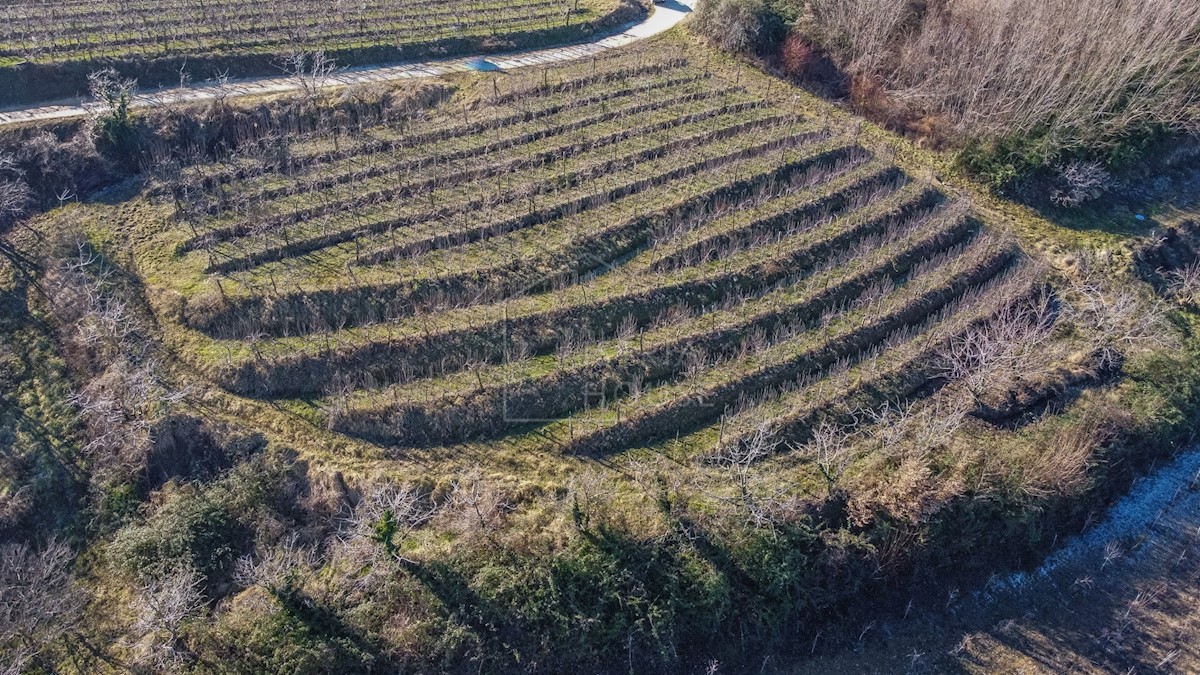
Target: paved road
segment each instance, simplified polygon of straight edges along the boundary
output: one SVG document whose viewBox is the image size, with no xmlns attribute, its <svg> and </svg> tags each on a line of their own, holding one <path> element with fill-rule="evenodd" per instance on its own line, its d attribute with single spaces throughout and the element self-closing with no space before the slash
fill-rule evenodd
<svg viewBox="0 0 1200 675">
<path fill-rule="evenodd" d="M 366 66 L 344 69 L 328 78 L 322 86 L 329 87 L 392 81 L 402 79 L 434 77 L 456 72 L 473 71 L 501 71 L 560 62 L 589 57 L 662 33 L 679 23 L 691 10 L 696 0 L 668 0 L 664 4 L 656 5 L 650 16 L 641 22 L 625 26 L 616 33 L 587 43 L 483 57 L 466 57 L 387 66 Z M 275 94 L 301 90 L 301 85 L 293 79 L 285 77 L 234 79 L 222 85 L 206 83 L 186 87 L 144 91 L 134 95 L 133 106 L 140 107 L 161 104 L 208 101 L 222 96 L 230 97 Z M 85 116 L 94 104 L 80 98 L 29 108 L 0 109 L 0 126 L 28 122 L 68 119 Z"/>
</svg>

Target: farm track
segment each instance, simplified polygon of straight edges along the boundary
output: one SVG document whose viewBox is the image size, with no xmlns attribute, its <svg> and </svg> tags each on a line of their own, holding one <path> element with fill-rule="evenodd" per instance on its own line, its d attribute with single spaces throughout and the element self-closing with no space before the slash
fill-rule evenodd
<svg viewBox="0 0 1200 675">
<path fill-rule="evenodd" d="M 847 401 L 868 409 L 899 397 L 921 397 L 938 386 L 936 355 L 944 343 L 995 314 L 1022 284 L 1036 284 L 1014 243 L 991 232 L 966 205 L 905 174 L 888 156 L 869 151 L 852 134 L 804 116 L 736 76 L 652 50 L 549 70 L 510 82 L 508 93 L 480 83 L 474 110 L 450 98 L 424 116 L 378 124 L 343 140 L 337 132 L 305 134 L 284 147 L 197 169 L 185 178 L 193 186 L 157 277 L 181 296 L 172 319 L 199 347 L 185 358 L 232 393 L 298 405 L 316 424 L 396 451 L 520 439 L 594 458 L 682 438 L 696 439 L 695 458 L 717 458 L 769 433 L 779 443 L 803 443 L 812 424 L 844 414 Z"/>
<path fill-rule="evenodd" d="M 542 66 L 596 57 L 666 31 L 681 21 L 691 10 L 690 3 L 673 0 L 659 6 L 642 22 L 625 25 L 590 41 L 567 46 L 528 50 L 488 57 L 488 68 L 499 71 L 514 71 L 531 66 Z M 131 107 L 135 109 L 163 105 L 200 103 L 231 97 L 264 96 L 301 91 L 302 85 L 289 77 L 259 77 L 139 92 L 132 97 Z M 399 64 L 356 67 L 339 72 L 320 86 L 327 88 L 372 84 L 405 79 L 434 77 L 473 70 L 478 67 L 479 57 L 464 57 Z M 32 107 L 24 106 L 0 110 L 0 126 L 86 117 L 97 108 L 97 104 L 79 99 L 69 99 Z"/>
</svg>

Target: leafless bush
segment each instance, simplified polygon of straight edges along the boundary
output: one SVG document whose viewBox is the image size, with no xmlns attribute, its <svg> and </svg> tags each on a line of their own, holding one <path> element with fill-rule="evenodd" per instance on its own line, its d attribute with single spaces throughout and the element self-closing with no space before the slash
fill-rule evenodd
<svg viewBox="0 0 1200 675">
<path fill-rule="evenodd" d="M 694 20 L 696 28 L 704 35 L 724 49 L 732 52 L 747 53 L 755 51 L 764 32 L 764 17 L 767 10 L 763 0 L 702 0 L 695 14 Z"/>
<path fill-rule="evenodd" d="M 761 494 L 764 483 L 755 469 L 757 464 L 775 453 L 781 442 L 768 422 L 763 422 L 743 442 L 731 445 L 714 458 L 715 463 L 725 467 L 730 471 L 738 492 L 737 504 L 747 523 L 756 527 L 769 527 L 777 522 L 781 504 L 777 494 Z"/>
<path fill-rule="evenodd" d="M 454 481 L 447 505 L 448 510 L 455 515 L 460 529 L 470 534 L 480 535 L 494 543 L 493 532 L 500 527 L 504 518 L 513 508 L 510 498 L 496 487 L 487 481 L 479 467 L 475 467 Z"/>
<path fill-rule="evenodd" d="M 127 477 L 140 469 L 153 442 L 155 429 L 187 394 L 186 389 L 177 389 L 167 384 L 137 315 L 121 297 L 121 285 L 114 269 L 104 261 L 80 233 L 66 235 L 64 253 L 46 280 L 45 286 L 51 307 L 67 345 L 67 355 L 89 377 L 70 398 L 89 434 L 83 451 L 93 457 L 99 473 Z"/>
<path fill-rule="evenodd" d="M 405 541 L 437 514 L 443 505 L 437 502 L 415 486 L 384 482 L 372 486 L 363 497 L 348 519 L 349 528 L 352 539 L 372 541 L 394 561 L 407 565 L 416 565 L 415 561 L 405 557 L 402 551 Z"/>
<path fill-rule="evenodd" d="M 329 58 L 323 50 L 312 52 L 294 51 L 284 57 L 282 67 L 289 77 L 298 85 L 306 98 L 313 99 L 327 83 L 329 79 L 336 71 L 336 65 L 333 59 Z"/>
<path fill-rule="evenodd" d="M 825 420 L 823 420 L 812 429 L 812 438 L 804 450 L 812 455 L 815 464 L 826 482 L 827 495 L 832 495 L 846 470 L 853 460 L 848 441 L 853 429 Z"/>
<path fill-rule="evenodd" d="M 24 672 L 44 650 L 68 633 L 79 619 L 85 600 L 70 578 L 69 569 L 72 558 L 72 551 L 62 542 L 52 541 L 39 550 L 26 544 L 7 544 L 0 546 L 0 672 L 9 673 Z"/>
<path fill-rule="evenodd" d="M 1098 355 L 1102 366 L 1115 363 L 1121 355 L 1132 349 L 1170 348 L 1177 345 L 1177 333 L 1169 320 L 1163 303 L 1156 298 L 1143 296 L 1127 285 L 1116 284 L 1093 272 L 1085 272 L 1084 276 L 1073 287 L 1070 307 L 1071 317 L 1083 330 L 1091 348 Z"/>
<path fill-rule="evenodd" d="M 134 634 L 141 636 L 134 650 L 136 662 L 157 672 L 171 672 L 191 661 L 193 656 L 184 643 L 181 631 L 187 621 L 197 616 L 203 607 L 203 598 L 200 573 L 188 566 L 174 571 L 152 577 L 139 585 L 134 601 L 134 608 L 138 617 L 133 627 Z"/>
<path fill-rule="evenodd" d="M 1053 203 L 1066 207 L 1076 207 L 1099 198 L 1111 185 L 1112 177 L 1100 162 L 1088 162 L 1074 161 L 1058 168 L 1059 178 L 1061 185 L 1052 190 L 1050 198 Z"/>
<path fill-rule="evenodd" d="M 90 381 L 72 396 L 71 400 L 88 430 L 89 440 L 82 450 L 93 457 L 98 468 L 104 473 L 131 475 L 142 467 L 158 426 L 166 417 L 171 405 L 181 400 L 185 392 L 171 389 L 160 379 L 156 362 L 148 360 L 136 365 L 123 359 L 113 363 L 98 377 Z"/>
<path fill-rule="evenodd" d="M 15 222 L 27 212 L 33 201 L 33 192 L 23 178 L 23 172 L 19 167 L 16 158 L 10 155 L 0 155 L 0 235 L 4 232 Z"/>
<path fill-rule="evenodd" d="M 1010 386 L 1019 378 L 1029 379 L 1037 376 L 1053 363 L 1054 351 L 1046 347 L 1057 318 L 1051 294 L 1044 293 L 1029 302 L 1009 305 L 993 320 L 984 325 L 972 328 L 949 342 L 940 352 L 942 373 L 950 380 L 961 383 L 977 401 L 990 393 Z"/>
<path fill-rule="evenodd" d="M 137 85 L 136 79 L 122 79 L 115 69 L 108 68 L 97 71 L 88 74 L 89 94 L 97 101 L 111 104 L 119 100 L 123 97 L 128 99 Z"/>
<path fill-rule="evenodd" d="M 1180 302 L 1194 306 L 1200 304 L 1200 260 L 1187 265 L 1179 269 L 1173 270 L 1167 275 L 1167 285 L 1170 295 Z"/>
<path fill-rule="evenodd" d="M 277 596 L 288 592 L 296 587 L 304 573 L 316 567 L 318 559 L 315 549 L 300 544 L 298 537 L 294 535 L 286 538 L 280 545 L 266 548 L 254 556 L 244 556 L 237 561 L 234 574 L 235 581 L 245 587 L 260 586 Z"/>
</svg>

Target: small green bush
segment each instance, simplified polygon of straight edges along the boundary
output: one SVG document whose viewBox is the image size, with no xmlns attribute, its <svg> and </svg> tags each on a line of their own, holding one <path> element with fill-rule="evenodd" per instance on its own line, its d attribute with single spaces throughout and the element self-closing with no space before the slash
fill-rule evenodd
<svg viewBox="0 0 1200 675">
<path fill-rule="evenodd" d="M 184 486 L 142 524 L 129 526 L 120 531 L 110 547 L 109 554 L 116 565 L 131 575 L 138 576 L 149 571 L 190 564 L 210 581 L 220 578 L 233 562 L 250 534 L 237 520 L 227 504 L 192 486 Z"/>
</svg>

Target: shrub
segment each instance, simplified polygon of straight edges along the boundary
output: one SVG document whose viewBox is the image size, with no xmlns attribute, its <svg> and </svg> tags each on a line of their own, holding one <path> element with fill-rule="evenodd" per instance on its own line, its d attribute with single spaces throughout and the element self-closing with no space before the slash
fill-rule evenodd
<svg viewBox="0 0 1200 675">
<path fill-rule="evenodd" d="M 115 70 L 110 68 L 88 75 L 89 90 L 93 98 L 103 106 L 94 119 L 96 133 L 102 147 L 123 163 L 134 162 L 137 143 L 137 136 L 134 130 L 130 108 L 132 93 L 136 86 L 136 82 L 132 80 L 121 80 Z"/>
<path fill-rule="evenodd" d="M 823 95 L 834 97 L 845 96 L 847 87 L 847 79 L 825 51 L 816 45 L 798 30 L 792 30 L 784 39 L 779 52 L 779 64 L 784 74 L 816 90 Z"/>
<path fill-rule="evenodd" d="M 1057 205 L 1065 207 L 1076 207 L 1099 198 L 1111 185 L 1112 177 L 1101 163 L 1093 161 L 1073 161 L 1057 167 L 1058 176 L 1058 185 L 1051 190 L 1050 200 Z"/>
<path fill-rule="evenodd" d="M 227 503 L 191 486 L 181 488 L 143 524 L 128 527 L 119 532 L 109 551 L 111 558 L 120 568 L 135 576 L 148 571 L 169 568 L 179 564 L 190 565 L 211 581 L 220 578 L 233 562 L 250 534 L 237 522 Z"/>
<path fill-rule="evenodd" d="M 780 21 L 763 0 L 703 0 L 696 11 L 695 26 L 698 31 L 726 51 L 746 54 L 768 51 L 779 38 Z"/>
<path fill-rule="evenodd" d="M 117 176 L 112 163 L 100 155 L 96 147 L 94 137 L 84 129 L 62 141 L 49 131 L 41 131 L 21 140 L 15 151 L 15 159 L 23 179 L 32 191 L 33 198 L 41 207 L 56 206 L 59 202 L 84 195 L 111 183 Z"/>
<path fill-rule="evenodd" d="M 160 505 L 140 523 L 127 526 L 118 533 L 107 550 L 115 566 L 134 576 L 187 566 L 203 574 L 210 588 L 225 579 L 235 559 L 250 546 L 255 528 L 268 518 L 275 517 L 293 501 L 283 494 L 287 488 L 288 468 L 261 455 L 238 466 L 227 475 L 212 483 L 169 484 L 154 498 Z"/>
</svg>

